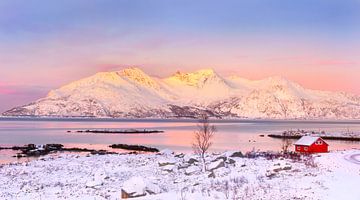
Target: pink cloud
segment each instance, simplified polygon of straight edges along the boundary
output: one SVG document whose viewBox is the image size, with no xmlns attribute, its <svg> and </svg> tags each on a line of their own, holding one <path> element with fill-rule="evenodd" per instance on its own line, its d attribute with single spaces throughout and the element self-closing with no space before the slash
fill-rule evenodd
<svg viewBox="0 0 360 200">
<path fill-rule="evenodd" d="M 360 64 L 358 63 L 353 61 L 343 60 L 320 60 L 314 63 L 317 65 L 325 65 L 329 66 L 329 65 L 333 66 L 337 66 L 352 65 Z"/>
<path fill-rule="evenodd" d="M 0 81 L 0 94 L 8 95 L 10 94 L 14 94 L 15 92 L 15 90 L 11 89 L 12 88 L 8 85 L 4 83 L 1 83 Z"/>
</svg>

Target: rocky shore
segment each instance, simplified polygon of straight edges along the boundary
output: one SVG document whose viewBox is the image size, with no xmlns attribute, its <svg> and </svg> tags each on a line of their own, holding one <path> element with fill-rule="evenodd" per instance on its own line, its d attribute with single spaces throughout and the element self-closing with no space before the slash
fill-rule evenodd
<svg viewBox="0 0 360 200">
<path fill-rule="evenodd" d="M 214 154 L 209 154 L 206 158 L 207 171 L 202 173 L 198 155 L 175 153 L 170 150 L 163 150 L 157 153 L 143 154 L 120 154 L 98 155 L 50 154 L 29 162 L 4 164 L 0 166 L 0 199 L 112 199 L 130 198 L 139 199 L 206 199 L 289 199 L 360 199 L 360 193 L 357 187 L 360 183 L 359 166 L 354 160 L 359 159 L 360 150 L 353 150 L 333 152 L 326 154 L 319 154 L 311 156 L 285 156 L 275 153 L 252 152 L 244 154 L 237 152 L 230 151 Z"/>
</svg>

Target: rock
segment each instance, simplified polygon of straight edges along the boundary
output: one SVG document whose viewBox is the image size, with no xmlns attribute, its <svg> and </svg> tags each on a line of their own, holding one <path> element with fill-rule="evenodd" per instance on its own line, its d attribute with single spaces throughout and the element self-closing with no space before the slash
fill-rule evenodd
<svg viewBox="0 0 360 200">
<path fill-rule="evenodd" d="M 94 150 L 96 151 L 92 151 L 91 154 L 96 155 L 106 155 L 107 153 L 107 151 L 105 150 Z"/>
<path fill-rule="evenodd" d="M 147 193 L 150 194 L 157 194 L 161 193 L 161 189 L 158 185 L 151 183 L 147 183 L 146 190 Z"/>
<path fill-rule="evenodd" d="M 195 174 L 195 173 L 200 171 L 200 168 L 196 166 L 191 166 L 187 168 L 186 167 L 185 174 L 186 175 L 191 175 Z"/>
<path fill-rule="evenodd" d="M 162 170 L 168 172 L 173 172 L 175 167 L 175 165 L 166 165 L 162 167 Z"/>
<path fill-rule="evenodd" d="M 208 170 L 211 171 L 222 167 L 226 167 L 225 166 L 224 160 L 220 159 L 215 161 L 214 161 L 209 164 L 208 166 Z"/>
<path fill-rule="evenodd" d="M 175 157 L 180 158 L 184 158 L 185 154 L 181 153 L 180 154 L 176 154 Z"/>
<path fill-rule="evenodd" d="M 189 164 L 193 164 L 197 162 L 200 162 L 196 159 L 192 158 L 191 157 L 188 161 Z"/>
<path fill-rule="evenodd" d="M 223 177 L 229 174 L 231 171 L 230 169 L 226 168 L 222 167 L 224 168 L 220 168 L 213 170 L 213 172 L 215 177 Z"/>
<path fill-rule="evenodd" d="M 187 168 L 191 165 L 188 163 L 180 163 L 178 166 L 179 171 L 181 169 L 183 169 Z"/>
<path fill-rule="evenodd" d="M 208 178 L 215 178 L 215 176 L 214 172 L 211 172 L 208 174 Z"/>
<path fill-rule="evenodd" d="M 282 170 L 291 170 L 292 168 L 292 166 L 288 163 L 284 164 L 286 165 L 281 166 Z"/>
<path fill-rule="evenodd" d="M 236 162 L 236 161 L 230 158 L 228 159 L 227 159 L 226 163 L 229 164 L 235 164 Z"/>
<path fill-rule="evenodd" d="M 97 188 L 95 187 L 99 186 L 103 185 L 103 181 L 107 178 L 108 178 L 108 177 L 105 171 L 101 170 L 99 170 L 94 173 L 93 178 L 90 182 L 89 180 L 86 184 L 86 187 L 93 188 Z"/>
<path fill-rule="evenodd" d="M 165 160 L 159 160 L 158 163 L 160 167 L 168 165 L 175 165 L 176 161 L 177 160 L 171 159 L 167 159 Z"/>
<path fill-rule="evenodd" d="M 277 173 L 273 171 L 269 171 L 269 169 L 265 174 L 265 176 L 270 178 L 274 177 Z"/>
<path fill-rule="evenodd" d="M 103 185 L 103 181 L 102 181 L 99 179 L 95 179 L 90 181 L 89 181 L 86 183 L 86 187 L 91 188 L 95 188 L 95 187 Z"/>
<path fill-rule="evenodd" d="M 271 167 L 268 171 L 278 172 L 282 170 L 282 169 L 279 165 L 275 165 Z"/>
<path fill-rule="evenodd" d="M 268 170 L 267 171 L 265 175 L 270 178 L 274 176 L 279 172 L 283 170 L 291 170 L 292 168 L 292 167 L 289 163 L 283 162 L 277 162 L 279 163 L 275 163 L 274 166 L 273 166 Z"/>
<path fill-rule="evenodd" d="M 283 170 L 291 170 L 292 168 L 291 164 L 287 163 L 283 161 L 281 161 L 273 165 L 276 166 L 278 168 L 280 168 L 280 170 L 278 171 Z"/>
<path fill-rule="evenodd" d="M 146 184 L 143 178 L 139 177 L 133 177 L 126 181 L 125 181 L 121 190 L 121 198 L 123 199 L 139 197 L 147 195 L 146 194 Z"/>
<path fill-rule="evenodd" d="M 184 162 L 186 162 L 190 164 L 194 164 L 195 162 L 199 162 L 196 156 L 187 154 L 184 156 Z"/>
<path fill-rule="evenodd" d="M 227 157 L 223 156 L 219 156 L 221 157 L 217 157 L 214 161 L 213 159 L 213 162 L 220 160 L 224 161 L 224 163 L 227 159 Z"/>
<path fill-rule="evenodd" d="M 239 152 L 235 152 L 231 155 L 229 156 L 232 157 L 244 157 L 244 156 L 240 150 Z"/>
<path fill-rule="evenodd" d="M 237 151 L 224 151 L 226 152 L 222 153 L 222 156 L 227 157 L 231 157 L 231 155 L 232 155 Z"/>
<path fill-rule="evenodd" d="M 169 149 L 168 149 L 164 149 L 162 150 L 157 154 L 166 155 L 171 155 L 175 153 L 171 150 Z"/>
</svg>

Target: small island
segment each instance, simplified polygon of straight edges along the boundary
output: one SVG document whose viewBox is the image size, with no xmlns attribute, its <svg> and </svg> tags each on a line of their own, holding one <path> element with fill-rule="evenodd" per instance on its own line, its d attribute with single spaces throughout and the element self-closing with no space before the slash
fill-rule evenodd
<svg viewBox="0 0 360 200">
<path fill-rule="evenodd" d="M 291 130 L 289 131 L 285 131 L 281 134 L 270 134 L 267 136 L 272 138 L 287 139 L 299 139 L 303 136 L 310 135 L 308 136 L 320 137 L 326 140 L 332 140 L 351 141 L 360 141 L 360 134 L 358 133 L 351 132 L 337 133 L 327 133 L 324 131 L 318 131 L 320 132 L 312 131 L 299 130 L 293 131 L 295 130 Z"/>
<path fill-rule="evenodd" d="M 148 134 L 157 133 L 161 133 L 165 132 L 161 130 L 143 129 L 89 129 L 85 130 L 78 130 L 74 132 L 79 133 L 92 133 L 109 134 Z M 67 131 L 70 132 L 72 131 Z"/>
</svg>

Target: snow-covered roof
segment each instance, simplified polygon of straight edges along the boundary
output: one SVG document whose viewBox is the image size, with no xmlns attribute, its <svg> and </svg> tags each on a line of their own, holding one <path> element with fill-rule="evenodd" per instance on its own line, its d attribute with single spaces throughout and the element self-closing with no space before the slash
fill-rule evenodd
<svg viewBox="0 0 360 200">
<path fill-rule="evenodd" d="M 295 145 L 303 145 L 308 146 L 312 144 L 317 141 L 320 137 L 306 136 L 302 136 L 300 139 L 295 142 Z"/>
</svg>

